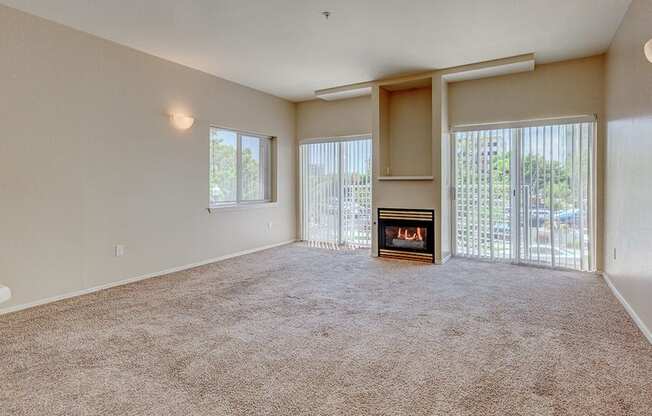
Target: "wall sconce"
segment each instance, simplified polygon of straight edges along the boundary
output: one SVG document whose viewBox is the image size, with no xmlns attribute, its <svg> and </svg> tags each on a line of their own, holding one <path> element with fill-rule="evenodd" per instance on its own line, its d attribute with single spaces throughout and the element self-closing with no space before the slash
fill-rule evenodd
<svg viewBox="0 0 652 416">
<path fill-rule="evenodd" d="M 194 124 L 195 118 L 181 114 L 172 114 L 170 117 L 173 126 L 180 130 L 186 130 L 190 128 Z"/>
<path fill-rule="evenodd" d="M 644 52 L 646 57 L 648 61 L 652 63 L 652 39 L 648 40 L 644 47 Z"/>
<path fill-rule="evenodd" d="M 9 288 L 0 284 L 0 303 L 2 303 L 9 300 L 11 297 L 11 292 Z"/>
</svg>

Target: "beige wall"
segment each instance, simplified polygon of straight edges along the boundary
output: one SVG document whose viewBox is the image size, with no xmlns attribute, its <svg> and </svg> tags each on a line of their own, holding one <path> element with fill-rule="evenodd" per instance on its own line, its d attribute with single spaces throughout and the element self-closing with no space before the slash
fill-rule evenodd
<svg viewBox="0 0 652 416">
<path fill-rule="evenodd" d="M 242 251 L 293 239 L 296 235 L 295 189 L 296 183 L 295 105 L 290 102 L 0 6 L 0 236 L 0 282 L 11 288 L 15 298 L 1 307 L 9 307 Z M 210 124 L 254 131 L 278 137 L 278 204 L 274 207 L 208 213 L 208 132 Z M 192 129 L 183 133 L 172 128 L 165 114 L 172 110 L 186 111 L 198 118 Z M 125 257 L 113 257 L 116 242 L 126 246 Z"/>
<path fill-rule="evenodd" d="M 374 148 L 373 147 L 374 156 L 377 160 L 378 166 L 378 175 L 382 176 L 391 174 L 391 149 L 390 130 L 390 92 L 380 87 L 378 93 L 378 103 L 379 113 L 375 115 L 374 108 L 375 104 L 370 103 L 370 107 L 374 113 L 372 117 L 378 117 L 378 136 L 373 138 Z M 374 178 L 377 177 L 373 173 Z"/>
<path fill-rule="evenodd" d="M 297 113 L 297 136 L 299 140 L 305 139 L 347 136 L 371 133 L 371 98 L 367 96 L 335 101 L 316 100 L 301 102 L 296 105 Z"/>
<path fill-rule="evenodd" d="M 604 102 L 604 55 L 543 65 L 537 65 L 534 71 L 498 77 L 453 83 L 449 84 L 449 123 L 451 127 L 459 125 L 523 120 L 569 116 L 596 114 L 598 118 L 597 151 L 597 239 L 596 243 L 597 259 L 597 269 L 602 270 L 602 231 L 604 160 L 605 127 Z"/>
<path fill-rule="evenodd" d="M 604 97 L 604 57 L 599 55 L 592 57 L 536 66 L 535 71 L 469 81 L 457 82 L 449 84 L 449 121 L 451 126 L 494 122 L 513 121 L 574 115 L 596 114 L 603 115 Z"/>
<path fill-rule="evenodd" d="M 449 125 L 470 124 L 592 114 L 598 115 L 598 230 L 597 246 L 598 256 L 597 267 L 602 268 L 602 201 L 604 130 L 604 55 L 544 65 L 538 65 L 534 71 L 484 79 L 451 83 L 442 82 L 441 74 L 433 76 L 432 105 L 432 170 L 435 181 L 384 181 L 374 180 L 374 207 L 427 208 L 436 210 L 438 227 L 436 234 L 437 247 L 436 251 L 437 261 L 445 258 L 451 251 L 450 224 L 450 175 L 447 156 L 450 152 L 448 132 Z M 297 131 L 304 131 L 299 137 L 320 137 L 335 135 L 331 130 L 339 129 L 341 135 L 356 134 L 355 126 L 368 123 L 373 106 L 391 105 L 383 96 L 389 94 L 381 88 L 375 87 L 371 103 L 366 97 L 332 102 L 314 101 L 298 104 Z M 377 169 L 388 161 L 380 161 L 383 152 L 378 152 L 379 143 L 375 142 L 374 178 L 384 175 Z M 370 122 L 379 129 L 386 128 L 380 119 Z"/>
<path fill-rule="evenodd" d="M 428 87 L 408 90 L 389 92 L 389 122 L 388 132 L 389 143 L 387 149 L 391 176 L 428 176 L 432 175 L 432 89 Z M 380 175 L 388 175 L 384 171 Z"/>
<path fill-rule="evenodd" d="M 652 246 L 652 194 L 649 187 L 652 173 L 652 64 L 644 58 L 643 44 L 652 37 L 652 1 L 633 0 L 607 54 L 606 91 L 606 104 L 608 125 L 606 161 L 605 270 L 615 286 L 648 329 L 652 329 L 652 257 L 650 253 Z"/>
</svg>

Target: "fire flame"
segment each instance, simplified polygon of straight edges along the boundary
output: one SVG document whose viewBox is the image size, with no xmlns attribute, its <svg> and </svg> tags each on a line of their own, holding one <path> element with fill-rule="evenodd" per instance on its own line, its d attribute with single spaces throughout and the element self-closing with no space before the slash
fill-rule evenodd
<svg viewBox="0 0 652 416">
<path fill-rule="evenodd" d="M 414 234 L 410 234 L 407 228 L 404 231 L 401 227 L 400 229 L 399 227 L 397 239 L 407 240 L 410 240 L 423 241 L 423 238 L 421 234 L 421 227 L 417 227 L 415 232 Z"/>
</svg>

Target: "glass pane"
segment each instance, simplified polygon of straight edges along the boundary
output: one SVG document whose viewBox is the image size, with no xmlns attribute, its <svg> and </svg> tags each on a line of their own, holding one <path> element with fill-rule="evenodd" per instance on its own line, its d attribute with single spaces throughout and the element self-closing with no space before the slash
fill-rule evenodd
<svg viewBox="0 0 652 416">
<path fill-rule="evenodd" d="M 354 140 L 340 143 L 341 153 L 341 181 L 342 187 L 341 242 L 349 246 L 371 246 L 371 184 L 372 148 L 371 140 Z"/>
<path fill-rule="evenodd" d="M 311 242 L 327 243 L 335 245 L 339 244 L 340 211 L 339 202 L 339 152 L 340 143 L 318 143 L 302 145 L 303 151 L 302 183 L 304 187 L 303 218 L 304 239 Z"/>
<path fill-rule="evenodd" d="M 237 134 L 231 131 L 219 129 L 211 129 L 210 134 L 210 199 L 211 203 L 217 203 L 236 202 L 237 198 L 236 190 L 237 184 L 236 168 L 237 154 L 236 150 L 237 138 Z"/>
<path fill-rule="evenodd" d="M 512 234 L 511 227 L 512 218 L 511 183 L 511 150 L 513 139 L 513 129 L 497 129 L 455 133 L 456 185 L 456 251 L 459 256 L 479 257 L 503 260 L 510 260 L 513 256 L 511 245 Z"/>
<path fill-rule="evenodd" d="M 523 129 L 522 171 L 521 210 L 522 214 L 521 227 L 522 239 L 521 243 L 522 261 L 556 267 L 591 270 L 589 225 L 590 211 L 589 194 L 591 179 L 589 168 L 591 139 L 593 123 L 578 123 L 565 125 L 550 125 Z"/>
<path fill-rule="evenodd" d="M 270 139 L 242 135 L 241 138 L 241 199 L 244 201 L 254 201 L 269 200 L 269 188 L 268 183 L 270 163 Z"/>
<path fill-rule="evenodd" d="M 351 247 L 371 246 L 371 175 L 372 145 L 370 139 L 350 141 L 301 144 L 300 149 L 300 168 L 302 240 L 307 241 L 312 244 L 325 246 L 344 245 Z"/>
</svg>

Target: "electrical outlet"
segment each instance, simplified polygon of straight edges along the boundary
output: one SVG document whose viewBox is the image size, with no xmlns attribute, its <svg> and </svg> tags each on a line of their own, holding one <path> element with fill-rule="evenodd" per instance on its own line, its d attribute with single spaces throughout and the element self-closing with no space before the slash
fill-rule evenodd
<svg viewBox="0 0 652 416">
<path fill-rule="evenodd" d="M 118 257 L 124 256 L 125 250 L 125 246 L 120 244 L 116 245 L 115 246 L 115 256 Z"/>
<path fill-rule="evenodd" d="M 273 225 L 273 221 L 272 223 L 271 221 L 267 223 L 267 229 L 268 231 L 272 229 Z"/>
</svg>

